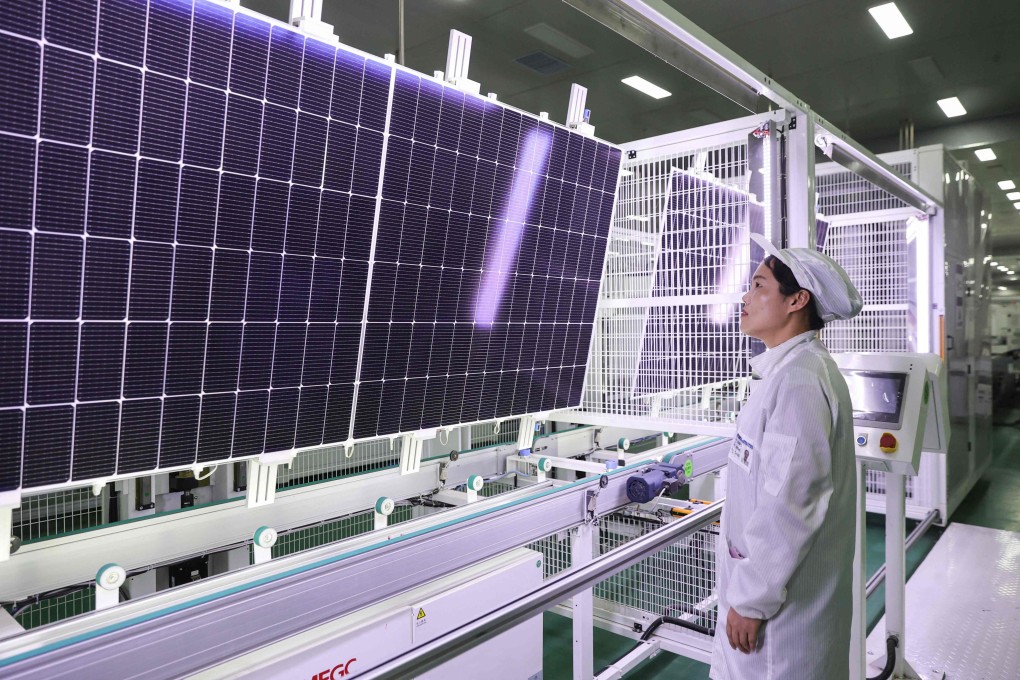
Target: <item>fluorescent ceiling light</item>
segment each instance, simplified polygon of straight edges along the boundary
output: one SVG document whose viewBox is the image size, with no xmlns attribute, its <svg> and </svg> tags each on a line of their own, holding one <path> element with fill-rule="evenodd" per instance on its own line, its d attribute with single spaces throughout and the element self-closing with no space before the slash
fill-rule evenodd
<svg viewBox="0 0 1020 680">
<path fill-rule="evenodd" d="M 1006 287 L 1002 286 L 998 286 L 998 290 L 1002 291 L 1006 291 L 1007 289 Z"/>
<path fill-rule="evenodd" d="M 650 218 L 646 216 L 632 215 L 627 215 L 626 219 L 634 220 L 640 222 L 646 223 L 650 221 Z"/>
<path fill-rule="evenodd" d="M 990 266 L 996 267 L 998 266 L 998 262 L 992 261 L 991 263 L 990 261 Z"/>
<path fill-rule="evenodd" d="M 620 175 L 623 176 L 632 176 L 634 172 L 625 169 L 621 169 L 620 171 Z"/>
<path fill-rule="evenodd" d="M 945 99 L 939 100 L 937 102 L 947 117 L 958 117 L 966 114 L 966 111 L 960 101 L 957 97 L 953 97 Z"/>
<path fill-rule="evenodd" d="M 885 33 L 889 39 L 893 39 L 911 34 L 914 32 L 894 3 L 888 3 L 870 8 L 869 12 Z"/>
<path fill-rule="evenodd" d="M 975 151 L 975 154 L 980 161 L 985 162 L 989 161 L 996 160 L 996 155 L 991 148 L 983 148 Z"/>
<path fill-rule="evenodd" d="M 1007 273 L 1007 275 L 1013 276 L 1015 273 L 1015 271 L 1013 270 L 1008 270 Z"/>
<path fill-rule="evenodd" d="M 1015 192 L 1006 193 L 1008 194 L 1006 196 L 1008 200 L 1013 201 L 1020 201 L 1020 192 L 1013 191 Z"/>
<path fill-rule="evenodd" d="M 638 76 L 633 76 L 622 79 L 622 82 L 642 92 L 643 93 L 656 99 L 661 99 L 672 95 L 670 92 Z"/>
<path fill-rule="evenodd" d="M 1020 202 L 1017 202 L 1013 204 L 1016 209 L 1019 210 L 1020 210 Z"/>
<path fill-rule="evenodd" d="M 1015 181 L 1011 180 L 998 181 L 998 186 L 1000 189 L 1008 191 L 1016 189 Z"/>
</svg>

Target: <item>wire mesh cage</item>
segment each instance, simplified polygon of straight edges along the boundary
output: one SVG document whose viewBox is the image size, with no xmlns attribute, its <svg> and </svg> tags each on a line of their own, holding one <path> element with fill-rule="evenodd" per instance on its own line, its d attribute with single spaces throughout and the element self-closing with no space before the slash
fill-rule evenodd
<svg viewBox="0 0 1020 680">
<path fill-rule="evenodd" d="M 715 594 L 715 555 L 717 527 L 712 525 L 680 540 L 621 572 L 597 584 L 593 589 L 596 611 L 609 618 L 616 614 L 635 621 L 667 615 L 684 619 L 711 629 L 715 628 L 717 600 Z M 618 512 L 601 519 L 595 536 L 593 548 L 597 555 L 605 555 L 625 544 L 654 530 L 673 520 L 669 515 L 661 518 L 626 512 Z M 574 531 L 561 531 L 533 543 L 527 547 L 544 554 L 545 577 L 549 578 L 571 568 L 572 542 L 577 539 Z"/>
<path fill-rule="evenodd" d="M 306 484 L 321 482 L 392 467 L 398 466 L 402 442 L 398 437 L 356 442 L 352 447 L 330 446 L 299 453 L 289 467 L 280 467 L 277 478 L 277 490 Z"/>
<path fill-rule="evenodd" d="M 764 348 L 739 332 L 739 301 L 762 253 L 749 245 L 750 233 L 766 233 L 771 168 L 764 138 L 751 132 L 751 127 L 690 141 L 680 140 L 625 163 L 618 194 L 584 396 L 580 412 L 610 416 L 616 423 L 670 429 L 693 432 L 713 431 L 711 426 L 727 427 L 734 421 L 742 397 L 748 359 Z"/>
<path fill-rule="evenodd" d="M 595 596 L 606 602 L 658 616 L 672 616 L 713 629 L 716 623 L 715 570 L 715 551 L 717 531 L 713 528 L 706 528 L 673 544 L 597 585 L 594 590 Z M 599 553 L 605 554 L 661 526 L 661 522 L 640 516 L 618 513 L 602 520 L 599 533 Z"/>
<path fill-rule="evenodd" d="M 913 276 L 908 237 L 910 218 L 916 211 L 899 199 L 860 176 L 833 163 L 817 165 L 818 211 L 830 220 L 823 251 L 842 266 L 860 293 L 864 304 L 862 310 L 854 319 L 829 322 L 820 336 L 830 352 L 916 352 L 918 331 L 913 311 L 917 298 Z M 916 164 L 906 152 L 889 158 L 892 169 L 911 181 L 916 176 Z M 879 471 L 866 470 L 866 493 L 872 497 L 885 497 L 885 474 Z M 913 501 L 918 480 L 908 476 L 906 486 L 906 498 Z"/>
<path fill-rule="evenodd" d="M 527 547 L 543 554 L 544 558 L 543 562 L 544 578 L 550 578 L 570 568 L 572 561 L 571 551 L 573 536 L 571 531 L 566 530 L 552 534 L 530 544 Z"/>
<path fill-rule="evenodd" d="M 272 550 L 273 559 L 308 550 L 363 534 L 374 530 L 374 511 L 370 510 L 351 514 L 344 517 L 291 531 L 281 533 Z M 398 504 L 388 519 L 389 526 L 409 521 L 413 515 L 412 505 Z"/>
<path fill-rule="evenodd" d="M 61 490 L 37 495 L 24 497 L 20 506 L 13 511 L 12 522 L 12 534 L 18 537 L 25 543 L 51 538 L 81 530 L 100 526 L 104 521 L 103 505 L 107 498 L 105 491 L 98 496 L 93 493 L 91 487 Z"/>
<path fill-rule="evenodd" d="M 857 174 L 834 164 L 829 163 L 818 166 L 816 173 L 817 211 L 827 217 L 902 209 L 909 207 L 906 203 Z M 915 172 L 914 163 L 909 160 L 889 163 L 892 169 L 907 179 L 913 179 Z"/>
<path fill-rule="evenodd" d="M 494 422 L 477 423 L 470 426 L 470 441 L 468 448 L 473 449 L 512 443 L 517 441 L 520 425 L 520 418 Z"/>
<path fill-rule="evenodd" d="M 908 268 L 907 219 L 873 219 L 834 223 L 830 227 L 824 251 L 842 266 L 861 294 L 864 306 L 860 314 L 853 319 L 830 322 L 823 333 L 823 338 L 830 352 L 908 352 L 915 346 L 915 337 L 909 322 L 911 291 L 908 285 Z"/>
<path fill-rule="evenodd" d="M 9 612 L 17 622 L 26 630 L 55 623 L 76 616 L 92 611 L 95 606 L 95 589 L 91 586 L 70 589 L 66 592 L 42 597 L 21 603 L 16 608 L 8 606 Z"/>
</svg>

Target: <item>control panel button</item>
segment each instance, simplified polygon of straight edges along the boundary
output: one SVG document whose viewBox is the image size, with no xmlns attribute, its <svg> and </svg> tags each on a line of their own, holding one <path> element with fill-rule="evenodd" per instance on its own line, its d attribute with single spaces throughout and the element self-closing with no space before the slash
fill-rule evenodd
<svg viewBox="0 0 1020 680">
<path fill-rule="evenodd" d="M 856 444 L 860 447 L 866 446 L 868 440 L 868 436 L 865 432 L 856 436 Z"/>
<path fill-rule="evenodd" d="M 887 432 L 882 434 L 879 443 L 879 447 L 882 452 L 890 454 L 895 453 L 898 448 L 898 443 L 894 435 Z"/>
</svg>

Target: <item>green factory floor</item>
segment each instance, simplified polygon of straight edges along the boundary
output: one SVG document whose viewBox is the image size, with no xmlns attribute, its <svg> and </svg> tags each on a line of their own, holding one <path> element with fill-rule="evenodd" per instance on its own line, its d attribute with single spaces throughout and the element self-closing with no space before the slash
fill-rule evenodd
<svg viewBox="0 0 1020 680">
<path fill-rule="evenodd" d="M 993 459 L 987 471 L 951 517 L 954 522 L 1020 532 L 1020 409 L 1007 409 L 997 412 L 997 423 L 992 432 Z M 544 622 L 544 680 L 566 680 L 572 677 L 572 631 L 570 619 L 547 611 Z M 645 680 L 665 679 L 674 680 L 702 680 L 708 678 L 709 665 L 668 653 L 662 653 L 634 669 L 628 676 Z M 596 674 L 634 647 L 633 640 L 596 628 L 594 635 L 594 667 Z M 884 561 L 884 517 L 869 514 L 866 538 L 867 550 L 866 566 L 869 578 Z M 942 530 L 934 527 L 918 540 L 907 553 L 908 576 L 914 571 L 938 540 Z M 884 586 L 880 586 L 868 601 L 867 613 L 869 631 L 882 616 L 884 603 Z M 907 533 L 913 528 L 913 522 L 908 521 Z"/>
</svg>

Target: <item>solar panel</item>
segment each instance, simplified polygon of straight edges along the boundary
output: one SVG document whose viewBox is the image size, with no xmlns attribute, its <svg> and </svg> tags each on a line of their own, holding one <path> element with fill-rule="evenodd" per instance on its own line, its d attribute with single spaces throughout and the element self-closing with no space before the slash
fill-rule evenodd
<svg viewBox="0 0 1020 680">
<path fill-rule="evenodd" d="M 619 152 L 608 145 L 402 70 L 396 74 L 354 430 L 357 438 L 560 408 L 579 403 L 619 169 Z"/>
<path fill-rule="evenodd" d="M 578 404 L 619 166 L 619 149 L 341 47 L 337 48 L 254 14 L 205 0 L 0 2 L 0 54 L 6 66 L 0 84 L 0 340 L 0 490 L 44 487 L 211 462 Z"/>
</svg>

